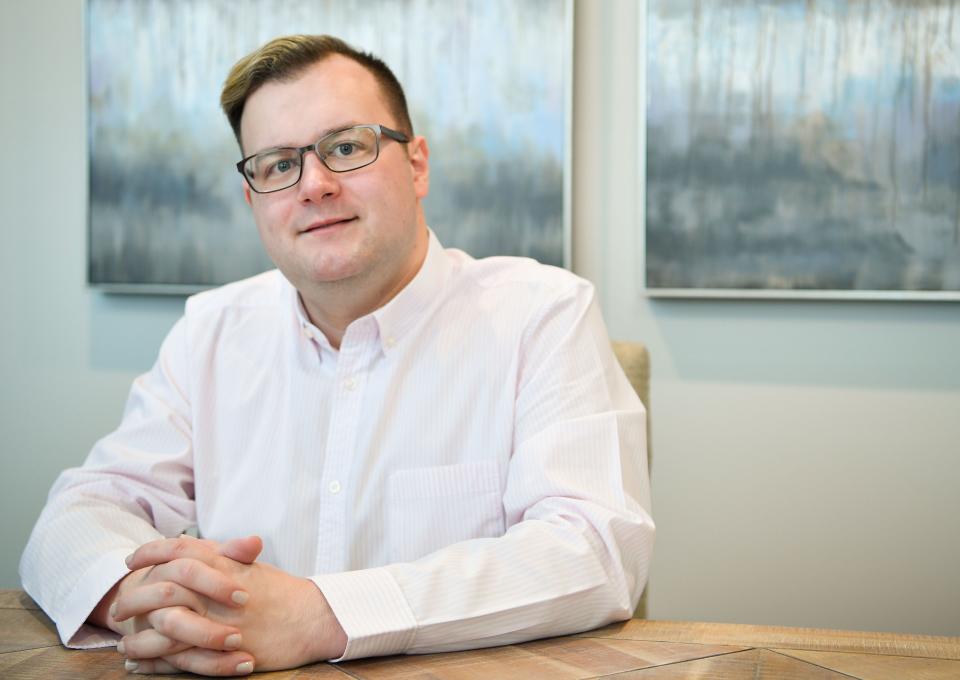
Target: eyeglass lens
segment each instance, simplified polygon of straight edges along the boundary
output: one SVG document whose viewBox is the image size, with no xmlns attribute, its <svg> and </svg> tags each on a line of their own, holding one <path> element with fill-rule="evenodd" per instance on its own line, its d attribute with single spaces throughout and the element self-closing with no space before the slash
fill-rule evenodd
<svg viewBox="0 0 960 680">
<path fill-rule="evenodd" d="M 326 167 L 335 172 L 343 172 L 360 168 L 375 161 L 378 154 L 378 140 L 376 130 L 364 125 L 333 133 L 319 140 L 313 147 Z M 294 148 L 282 148 L 256 155 L 249 159 L 244 166 L 244 173 L 253 188 L 259 192 L 270 192 L 290 187 L 298 182 L 301 175 L 303 160 L 301 150 Z"/>
</svg>

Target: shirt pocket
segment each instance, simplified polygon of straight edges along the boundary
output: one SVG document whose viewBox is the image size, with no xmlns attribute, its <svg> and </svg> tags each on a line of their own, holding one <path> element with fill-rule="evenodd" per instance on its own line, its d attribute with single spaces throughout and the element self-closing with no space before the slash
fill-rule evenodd
<svg viewBox="0 0 960 680">
<path fill-rule="evenodd" d="M 391 561 L 396 562 L 410 562 L 453 543 L 476 538 L 501 536 L 504 532 L 504 515 L 497 461 L 489 460 L 434 467 L 400 470 L 391 474 L 388 484 L 388 521 Z"/>
</svg>

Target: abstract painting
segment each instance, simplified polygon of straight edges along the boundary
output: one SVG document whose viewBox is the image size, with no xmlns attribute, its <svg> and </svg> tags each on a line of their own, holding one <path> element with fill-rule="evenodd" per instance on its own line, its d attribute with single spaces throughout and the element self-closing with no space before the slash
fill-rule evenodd
<svg viewBox="0 0 960 680">
<path fill-rule="evenodd" d="M 387 61 L 405 87 L 415 131 L 427 137 L 431 152 L 431 190 L 424 204 L 428 223 L 446 247 L 460 247 L 476 257 L 498 254 L 526 255 L 557 266 L 567 264 L 568 236 L 566 201 L 571 43 L 570 0 L 473 0 L 451 3 L 426 0 L 147 0 L 87 0 L 89 122 L 89 281 L 106 289 L 167 292 L 207 287 L 250 276 L 273 266 L 264 254 L 234 164 L 241 157 L 218 101 L 223 79 L 237 59 L 274 37 L 294 33 L 330 33 Z"/>
<path fill-rule="evenodd" d="M 649 0 L 647 14 L 645 256 L 646 288 L 651 295 L 792 296 L 960 299 L 960 4 L 950 0 L 708 0 Z"/>
</svg>

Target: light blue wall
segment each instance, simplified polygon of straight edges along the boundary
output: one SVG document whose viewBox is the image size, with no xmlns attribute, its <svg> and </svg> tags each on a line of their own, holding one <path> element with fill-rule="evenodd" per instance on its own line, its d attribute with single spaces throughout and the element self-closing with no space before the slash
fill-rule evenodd
<svg viewBox="0 0 960 680">
<path fill-rule="evenodd" d="M 642 16 L 633 0 L 590 0 L 577 3 L 574 206 L 575 268 L 597 282 L 612 336 L 647 341 L 653 356 L 654 510 L 659 529 L 651 595 L 653 617 L 960 634 L 960 303 L 652 302 L 639 292 L 640 238 L 636 49 Z M 178 315 L 182 298 L 110 297 L 88 290 L 84 283 L 86 174 L 82 31 L 82 5 L 72 0 L 0 4 L 0 134 L 6 160 L 0 167 L 0 448 L 0 587 L 15 587 L 18 557 L 58 470 L 81 462 L 95 439 L 116 425 L 131 378 L 151 364 L 163 335 Z"/>
<path fill-rule="evenodd" d="M 651 617 L 960 635 L 960 303 L 649 300 L 640 291 L 642 195 L 642 71 L 635 58 L 644 33 L 642 4 L 630 0 L 578 1 L 574 165 L 574 266 L 598 285 L 612 336 L 646 341 L 652 354 L 653 499 L 658 531 L 650 597 Z"/>
<path fill-rule="evenodd" d="M 80 1 L 48 0 L 33 3 L 5 2 L 0 5 L 0 88 L 0 144 L 3 160 L 0 164 L 0 352 L 0 449 L 2 457 L 0 484 L 0 587 L 16 587 L 19 556 L 54 478 L 62 468 L 80 464 L 95 440 L 117 425 L 131 378 L 151 365 L 162 338 L 181 310 L 183 299 L 107 296 L 91 292 L 85 285 L 86 176 L 82 7 Z"/>
</svg>

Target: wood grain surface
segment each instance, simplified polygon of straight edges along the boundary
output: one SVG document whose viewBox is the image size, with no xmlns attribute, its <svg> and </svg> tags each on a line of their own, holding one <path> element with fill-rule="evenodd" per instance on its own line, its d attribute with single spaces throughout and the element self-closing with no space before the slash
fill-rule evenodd
<svg viewBox="0 0 960 680">
<path fill-rule="evenodd" d="M 813 665 L 763 649 L 754 649 L 749 651 L 692 661 L 686 663 L 666 665 L 638 671 L 634 671 L 617 676 L 617 680 L 688 680 L 692 678 L 699 680 L 850 680 L 850 676 Z"/>
<path fill-rule="evenodd" d="M 25 650 L 42 647 L 58 646 L 59 642 L 52 622 L 43 613 L 38 610 L 15 609 L 3 608 L 0 612 L 0 653 Z"/>
<path fill-rule="evenodd" d="M 866 680 L 960 680 L 960 661 L 899 656 L 862 654 L 845 652 L 823 652 L 803 650 L 775 650 L 792 657 Z"/>
<path fill-rule="evenodd" d="M 856 678 L 863 680 L 957 680 L 960 676 L 960 638 L 732 624 L 633 620 L 573 636 L 533 641 L 524 644 L 443 654 L 398 656 L 358 660 L 335 665 L 322 663 L 292 670 L 256 674 L 272 680 L 302 680 L 320 678 L 328 680 L 466 680 L 547 678 L 561 680 L 599 678 L 671 680 L 685 678 L 704 680 L 834 680 Z M 142 677 L 169 678 L 165 676 L 130 676 L 115 649 L 71 650 L 61 647 L 53 624 L 23 592 L 0 590 L 0 678 L 14 680 L 81 680 L 88 678 L 115 680 Z"/>
<path fill-rule="evenodd" d="M 742 650 L 743 647 L 580 638 L 556 638 L 517 645 L 455 653 L 392 657 L 343 663 L 342 668 L 356 677 L 366 680 L 410 680 L 440 676 L 452 680 L 478 680 L 492 678 L 515 680 L 533 677 L 548 677 L 562 680 L 600 676 Z"/>
<path fill-rule="evenodd" d="M 0 608 L 30 609 L 35 610 L 40 610 L 36 604 L 27 594 L 20 590 L 0 589 Z"/>
<path fill-rule="evenodd" d="M 582 634 L 578 637 L 606 637 L 610 638 L 655 641 L 688 642 L 701 644 L 738 645 L 753 647 L 795 649 L 818 651 L 858 652 L 871 654 L 960 660 L 960 637 L 951 637 L 803 628 L 735 624 L 657 621 L 633 619 Z"/>
</svg>

